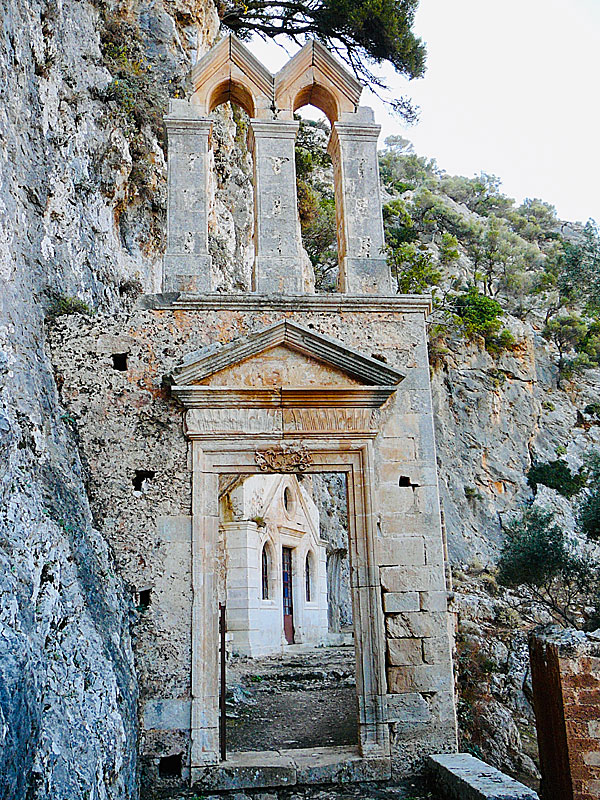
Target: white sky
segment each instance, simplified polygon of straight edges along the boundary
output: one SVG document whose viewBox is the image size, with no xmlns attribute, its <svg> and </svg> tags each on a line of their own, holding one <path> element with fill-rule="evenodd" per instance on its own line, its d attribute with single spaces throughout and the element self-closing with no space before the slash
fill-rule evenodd
<svg viewBox="0 0 600 800">
<path fill-rule="evenodd" d="M 383 126 L 381 144 L 386 135 L 401 134 L 413 142 L 417 154 L 435 158 L 439 166 L 449 173 L 471 176 L 482 171 L 501 177 L 503 191 L 520 202 L 526 197 L 539 197 L 554 204 L 560 217 L 571 220 L 600 219 L 600 0 L 457 0 L 421 0 L 414 30 L 428 45 L 427 71 L 423 79 L 407 82 L 389 70 L 385 72 L 396 93 L 409 95 L 421 108 L 420 122 L 407 128 L 368 91 L 363 92 L 362 104 L 374 106 L 377 121 Z M 288 58 L 278 46 L 256 40 L 249 46 L 270 70 L 277 71 Z"/>
</svg>

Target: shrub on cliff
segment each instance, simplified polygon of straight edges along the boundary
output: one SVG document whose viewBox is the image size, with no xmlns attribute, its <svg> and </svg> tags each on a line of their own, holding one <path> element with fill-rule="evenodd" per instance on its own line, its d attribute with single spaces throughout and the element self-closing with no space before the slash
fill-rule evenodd
<svg viewBox="0 0 600 800">
<path fill-rule="evenodd" d="M 534 464 L 527 474 L 527 482 L 535 493 L 539 484 L 544 485 L 557 491 L 565 497 L 570 498 L 580 491 L 585 486 L 587 479 L 587 475 L 584 469 L 580 469 L 578 473 L 574 475 L 571 472 L 567 463 L 564 459 L 559 459 L 545 463 Z"/>
<path fill-rule="evenodd" d="M 528 510 L 507 529 L 498 565 L 498 582 L 507 587 L 525 587 L 534 600 L 547 609 L 558 622 L 580 628 L 587 622 L 586 610 L 594 605 L 598 594 L 599 570 L 600 565 L 588 547 L 582 546 L 576 551 L 563 531 L 555 522 L 551 513 L 534 508 Z"/>
</svg>

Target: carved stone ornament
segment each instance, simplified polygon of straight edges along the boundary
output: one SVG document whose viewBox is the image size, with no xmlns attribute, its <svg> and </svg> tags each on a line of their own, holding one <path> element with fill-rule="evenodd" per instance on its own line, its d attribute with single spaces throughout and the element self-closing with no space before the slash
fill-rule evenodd
<svg viewBox="0 0 600 800">
<path fill-rule="evenodd" d="M 308 469 L 313 463 L 313 457 L 304 446 L 300 446 L 286 449 L 274 448 L 255 452 L 255 462 L 263 472 L 302 472 Z"/>
</svg>

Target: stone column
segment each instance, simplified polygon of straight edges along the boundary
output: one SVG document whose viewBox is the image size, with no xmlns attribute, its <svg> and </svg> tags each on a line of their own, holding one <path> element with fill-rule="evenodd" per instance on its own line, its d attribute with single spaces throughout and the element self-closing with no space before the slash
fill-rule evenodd
<svg viewBox="0 0 600 800">
<path fill-rule="evenodd" d="M 340 122 L 334 123 L 328 151 L 332 158 L 334 166 L 337 228 L 338 232 L 339 291 L 350 294 L 373 294 L 388 295 L 392 294 L 390 271 L 382 251 L 384 239 L 377 154 L 377 145 L 380 127 L 373 122 L 373 113 L 370 108 L 362 107 L 355 113 L 344 113 Z"/>
<path fill-rule="evenodd" d="M 211 119 L 193 116 L 193 107 L 184 101 L 171 101 L 169 114 L 164 118 L 168 142 L 168 182 L 167 243 L 163 263 L 163 292 L 206 292 L 211 290 L 211 258 L 208 252 L 208 169 L 209 139 L 212 127 Z"/>
<path fill-rule="evenodd" d="M 301 234 L 297 209 L 295 163 L 295 141 L 299 126 L 298 122 L 283 121 L 265 122 L 253 119 L 250 123 L 249 143 L 254 157 L 255 254 L 253 290 L 260 293 L 295 294 L 303 293 Z"/>
</svg>

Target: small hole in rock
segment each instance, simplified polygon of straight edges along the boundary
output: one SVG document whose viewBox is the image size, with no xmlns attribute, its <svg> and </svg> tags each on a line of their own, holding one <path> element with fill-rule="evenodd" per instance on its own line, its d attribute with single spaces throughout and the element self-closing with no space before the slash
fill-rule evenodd
<svg viewBox="0 0 600 800">
<path fill-rule="evenodd" d="M 384 363 L 387 363 L 387 358 L 380 354 L 374 353 L 373 352 L 372 357 L 373 358 L 380 361 Z"/>
<path fill-rule="evenodd" d="M 143 589 L 138 592 L 138 607 L 141 609 L 146 609 L 149 607 L 151 598 L 151 589 Z"/>
<path fill-rule="evenodd" d="M 181 777 L 182 761 L 182 754 L 181 753 L 173 755 L 162 757 L 159 762 L 159 776 L 164 777 Z"/>
<path fill-rule="evenodd" d="M 399 481 L 399 486 L 402 487 L 410 487 L 412 486 L 411 482 L 410 477 L 406 476 L 400 476 Z"/>
<path fill-rule="evenodd" d="M 133 484 L 134 490 L 139 492 L 143 491 L 145 481 L 150 480 L 154 478 L 157 472 L 150 470 L 136 470 L 135 475 L 133 479 Z"/>
<path fill-rule="evenodd" d="M 117 353 L 112 355 L 113 369 L 120 371 L 126 371 L 128 368 L 128 353 Z"/>
</svg>

